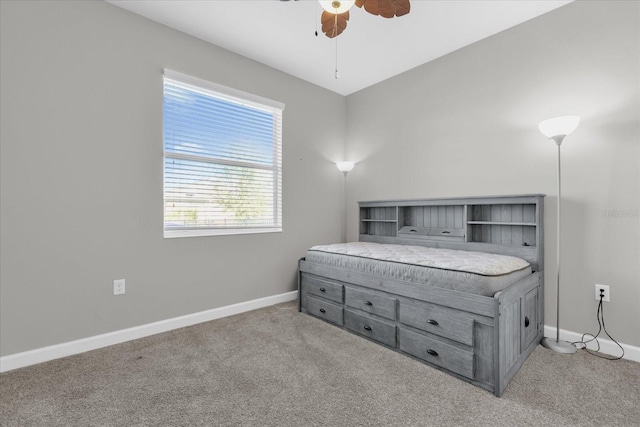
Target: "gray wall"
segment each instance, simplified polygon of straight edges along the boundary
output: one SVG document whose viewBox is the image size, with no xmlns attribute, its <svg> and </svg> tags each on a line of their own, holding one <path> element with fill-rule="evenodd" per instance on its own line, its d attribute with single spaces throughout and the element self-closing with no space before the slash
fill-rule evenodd
<svg viewBox="0 0 640 427">
<path fill-rule="evenodd" d="M 629 345 L 640 346 L 640 219 L 637 213 L 640 206 L 640 63 L 640 2 L 588 1 L 571 4 L 352 95 L 347 98 L 347 158 L 359 162 L 349 176 L 348 203 L 349 239 L 357 239 L 357 200 L 424 197 L 534 193 L 547 193 L 545 219 L 546 256 L 545 287 L 546 324 L 555 326 L 555 294 L 557 178 L 557 150 L 554 143 L 545 139 L 536 128 L 539 121 L 556 115 L 577 114 L 583 118 L 579 128 L 563 142 L 563 281 L 561 289 L 561 328 L 576 332 L 597 332 L 594 283 L 611 285 L 611 302 L 605 304 L 606 326 L 614 338 Z M 608 211 L 631 210 L 630 215 L 607 216 Z"/>
<path fill-rule="evenodd" d="M 310 245 L 341 240 L 343 177 L 332 162 L 342 160 L 344 147 L 346 98 L 102 2 L 1 2 L 1 161 L 0 356 L 295 290 L 296 261 Z M 284 103 L 283 206 L 284 229 L 283 233 L 179 239 L 162 239 L 162 69 L 166 67 Z M 112 296 L 112 280 L 125 277 L 128 291 L 124 296 Z M 338 127 L 323 126 L 328 120 Z"/>
<path fill-rule="evenodd" d="M 560 114 L 580 114 L 584 120 L 563 145 L 564 239 L 563 328 L 579 332 L 596 330 L 594 282 L 611 285 L 612 302 L 605 306 L 608 330 L 623 343 L 640 346 L 640 217 L 603 215 L 603 211 L 639 209 L 640 203 L 639 7 L 637 2 L 577 2 L 345 98 L 102 2 L 1 2 L 0 208 L 0 356 L 294 290 L 296 260 L 311 245 L 339 241 L 342 224 L 342 177 L 332 162 L 346 156 L 360 163 L 349 175 L 349 238 L 357 239 L 356 200 L 546 192 L 547 324 L 555 324 L 555 266 L 556 146 L 537 132 L 538 121 Z M 284 102 L 284 233 L 166 240 L 162 238 L 162 71 L 165 67 Z M 112 279 L 127 278 L 127 295 L 112 296 Z M 328 119 L 341 125 L 333 128 L 322 126 Z"/>
</svg>

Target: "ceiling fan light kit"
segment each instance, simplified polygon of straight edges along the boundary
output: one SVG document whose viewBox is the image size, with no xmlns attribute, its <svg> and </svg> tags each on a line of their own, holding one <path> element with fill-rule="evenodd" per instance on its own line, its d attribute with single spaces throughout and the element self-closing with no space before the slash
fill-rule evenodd
<svg viewBox="0 0 640 427">
<path fill-rule="evenodd" d="M 319 2 L 323 9 L 328 12 L 335 14 L 339 14 L 343 13 L 347 11 L 355 4 L 355 0 L 342 0 L 344 1 L 332 0 L 327 1 L 325 0 L 320 0 Z"/>
<path fill-rule="evenodd" d="M 322 32 L 329 38 L 335 38 L 345 30 L 350 16 L 349 11 L 353 5 L 365 9 L 368 13 L 386 18 L 391 18 L 405 15 L 410 12 L 410 0 L 318 0 L 319 3 L 323 10 L 321 17 Z M 336 38 L 336 47 L 335 70 L 334 75 L 335 79 L 339 79 L 338 64 L 338 47 Z M 315 34 L 317 37 L 318 33 L 316 28 Z"/>
</svg>

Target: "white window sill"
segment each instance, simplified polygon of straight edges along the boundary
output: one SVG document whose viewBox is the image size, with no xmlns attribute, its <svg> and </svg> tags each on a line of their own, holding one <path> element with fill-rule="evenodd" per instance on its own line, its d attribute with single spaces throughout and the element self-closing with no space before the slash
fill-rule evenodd
<svg viewBox="0 0 640 427">
<path fill-rule="evenodd" d="M 282 228 L 272 227 L 274 228 L 248 228 L 226 229 L 188 229 L 164 230 L 164 238 L 202 237 L 208 236 L 231 235 L 248 234 L 271 233 L 282 232 Z"/>
</svg>

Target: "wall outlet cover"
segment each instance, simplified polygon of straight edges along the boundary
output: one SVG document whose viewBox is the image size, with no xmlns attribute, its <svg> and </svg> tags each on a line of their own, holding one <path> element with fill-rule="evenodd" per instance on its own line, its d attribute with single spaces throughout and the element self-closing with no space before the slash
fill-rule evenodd
<svg viewBox="0 0 640 427">
<path fill-rule="evenodd" d="M 596 284 L 595 287 L 595 297 L 596 301 L 600 301 L 600 290 L 604 290 L 604 293 L 603 302 L 610 302 L 610 290 L 608 285 Z"/>
<path fill-rule="evenodd" d="M 118 295 L 125 294 L 125 279 L 118 279 L 113 281 L 113 293 L 114 295 Z"/>
</svg>

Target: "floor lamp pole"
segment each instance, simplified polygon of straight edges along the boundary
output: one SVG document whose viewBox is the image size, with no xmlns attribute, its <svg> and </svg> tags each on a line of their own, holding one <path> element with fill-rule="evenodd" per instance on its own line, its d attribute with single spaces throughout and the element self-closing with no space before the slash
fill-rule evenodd
<svg viewBox="0 0 640 427">
<path fill-rule="evenodd" d="M 343 202 L 343 208 L 344 222 L 342 226 L 342 241 L 346 243 L 347 241 L 347 227 L 348 221 L 347 216 L 348 212 L 347 205 L 347 175 L 353 168 L 355 164 L 354 162 L 344 161 L 342 162 L 337 162 L 336 165 L 339 170 L 344 174 Z"/>
<path fill-rule="evenodd" d="M 573 344 L 564 341 L 560 341 L 559 333 L 560 329 L 560 294 L 561 272 L 561 203 L 562 199 L 561 190 L 561 143 L 566 135 L 561 135 L 550 138 L 556 142 L 558 151 L 558 188 L 557 192 L 558 196 L 557 205 L 557 263 L 556 302 L 557 306 L 556 329 L 556 337 L 555 341 L 547 337 L 542 340 L 541 345 L 544 347 L 560 353 L 564 353 L 569 354 L 574 353 L 578 350 Z"/>
<path fill-rule="evenodd" d="M 562 211 L 561 206 L 562 202 L 561 187 L 561 141 L 557 142 L 558 158 L 558 188 L 557 192 L 558 196 L 557 205 L 557 283 L 557 293 L 556 297 L 557 309 L 557 317 L 556 321 L 557 325 L 556 338 L 556 342 L 560 341 L 559 337 L 560 323 L 560 294 L 561 272 L 561 213 Z"/>
<path fill-rule="evenodd" d="M 342 238 L 343 242 L 347 243 L 347 229 L 348 221 L 347 214 L 348 216 L 347 201 L 347 176 L 348 172 L 343 172 L 344 174 L 344 201 L 343 199 L 344 207 L 344 216 L 343 233 Z"/>
</svg>

